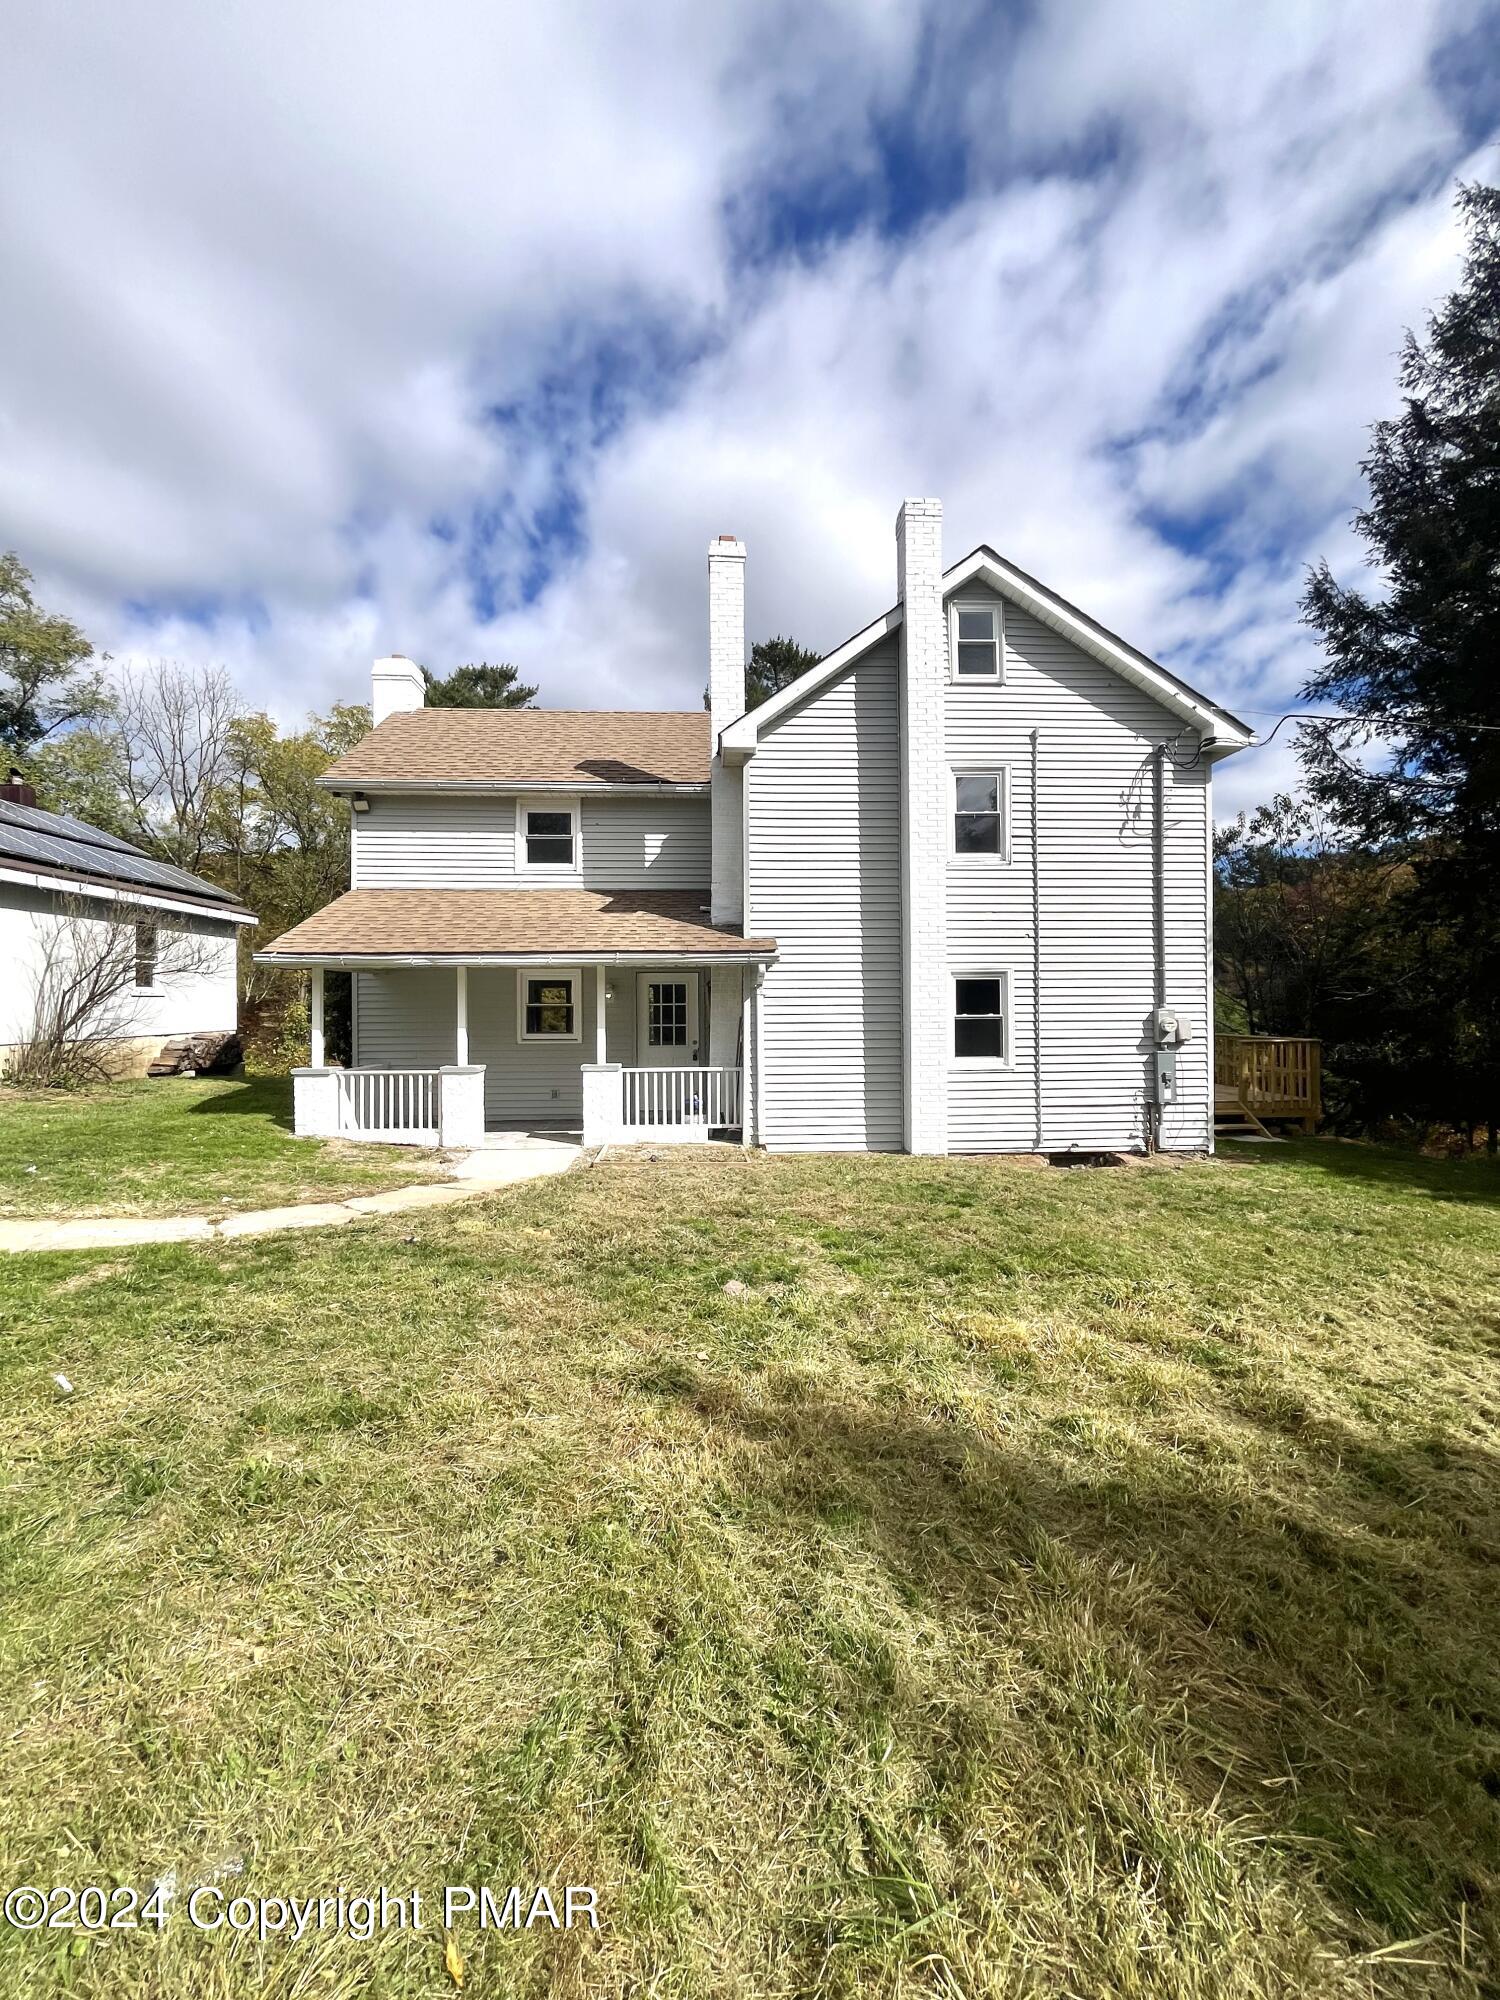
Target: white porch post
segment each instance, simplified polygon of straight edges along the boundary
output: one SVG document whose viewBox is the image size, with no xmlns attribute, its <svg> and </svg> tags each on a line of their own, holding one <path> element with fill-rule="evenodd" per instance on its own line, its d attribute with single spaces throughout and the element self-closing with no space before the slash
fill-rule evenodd
<svg viewBox="0 0 1500 2000">
<path fill-rule="evenodd" d="M 605 1065 L 607 1061 L 606 1013 L 607 1001 L 607 984 L 606 969 L 602 961 L 596 968 L 595 997 L 596 1028 L 595 1041 L 595 1065 Z"/>
<path fill-rule="evenodd" d="M 469 1060 L 467 966 L 461 964 L 456 967 L 455 1065 L 461 1067 L 468 1066 Z"/>
<path fill-rule="evenodd" d="M 325 1066 L 324 999 L 325 976 L 323 967 L 314 967 L 311 973 L 310 1032 L 310 1068 L 320 1069 Z"/>
</svg>

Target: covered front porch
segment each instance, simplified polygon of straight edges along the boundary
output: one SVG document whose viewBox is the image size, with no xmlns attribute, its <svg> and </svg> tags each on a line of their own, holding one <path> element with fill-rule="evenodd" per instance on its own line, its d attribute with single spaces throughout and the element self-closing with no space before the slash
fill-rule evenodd
<svg viewBox="0 0 1500 2000">
<path fill-rule="evenodd" d="M 353 972 L 353 1066 L 333 1067 L 326 1058 L 324 965 L 310 967 L 311 1063 L 295 1073 L 295 1130 L 302 1135 L 445 1147 L 477 1147 L 502 1135 L 577 1132 L 584 1144 L 747 1140 L 745 1050 L 751 1046 L 758 967 L 738 964 L 614 964 L 598 960 L 568 965 L 457 963 L 449 967 L 375 966 Z"/>
<path fill-rule="evenodd" d="M 444 1147 L 478 1148 L 489 1131 L 573 1127 L 587 1144 L 752 1136 L 759 981 L 777 946 L 710 920 L 708 891 L 360 890 L 350 892 L 266 948 L 258 961 L 310 974 L 311 1063 L 295 1075 L 297 1133 Z M 324 984 L 329 970 L 351 973 L 351 1067 L 327 1061 Z"/>
</svg>

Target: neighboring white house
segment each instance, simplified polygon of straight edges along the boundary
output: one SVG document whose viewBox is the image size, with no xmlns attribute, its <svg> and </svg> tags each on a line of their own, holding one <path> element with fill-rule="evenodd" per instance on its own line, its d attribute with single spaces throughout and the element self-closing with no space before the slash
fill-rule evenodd
<svg viewBox="0 0 1500 2000">
<path fill-rule="evenodd" d="M 6 972 L 0 991 L 0 1073 L 8 1068 L 18 1046 L 28 1042 L 58 985 L 93 967 L 100 985 L 114 984 L 105 961 L 122 960 L 130 966 L 128 982 L 106 996 L 95 1016 L 81 1026 L 105 1034 L 120 1072 L 142 1071 L 171 1039 L 232 1033 L 237 1023 L 236 943 L 239 926 L 256 921 L 229 893 L 77 819 L 37 809 L 33 791 L 14 771 L 0 790 L 0 961 Z"/>
<path fill-rule="evenodd" d="M 352 890 L 260 953 L 261 962 L 313 970 L 314 1065 L 298 1078 L 298 1129 L 471 1142 L 485 1126 L 581 1121 L 587 1141 L 736 1134 L 772 1149 L 910 1150 L 918 1153 L 1208 1148 L 1212 1143 L 1211 768 L 1254 739 L 1247 727 L 985 546 L 943 569 L 939 503 L 912 499 L 897 517 L 897 602 L 760 708 L 745 712 L 744 546 L 725 536 L 709 546 L 709 713 L 424 710 L 421 672 L 399 657 L 375 663 L 373 732 L 321 780 L 353 805 Z M 354 1071 L 324 1068 L 320 1023 L 325 969 L 353 971 Z"/>
</svg>

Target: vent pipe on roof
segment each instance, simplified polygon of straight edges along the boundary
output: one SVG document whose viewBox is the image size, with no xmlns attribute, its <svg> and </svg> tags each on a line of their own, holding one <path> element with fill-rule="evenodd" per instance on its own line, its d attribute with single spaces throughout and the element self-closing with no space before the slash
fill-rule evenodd
<svg viewBox="0 0 1500 2000">
<path fill-rule="evenodd" d="M 0 799 L 15 804 L 34 808 L 37 802 L 34 788 L 24 780 L 23 775 L 17 767 L 10 767 L 8 781 L 0 787 Z"/>
</svg>

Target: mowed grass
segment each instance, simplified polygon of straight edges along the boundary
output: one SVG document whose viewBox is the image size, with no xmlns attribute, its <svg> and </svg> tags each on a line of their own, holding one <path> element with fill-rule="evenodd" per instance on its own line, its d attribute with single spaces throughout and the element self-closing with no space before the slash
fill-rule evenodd
<svg viewBox="0 0 1500 2000">
<path fill-rule="evenodd" d="M 434 1154 L 414 1149 L 293 1139 L 290 1078 L 129 1080 L 77 1093 L 0 1091 L 0 1216 L 223 1214 L 233 1210 L 347 1196 L 439 1177 Z"/>
<path fill-rule="evenodd" d="M 1021 1162 L 771 1159 L 726 1149 L 625 1155 L 492 1201 L 310 1237 L 11 1262 L 0 1272 L 7 1494 L 0 1870 L 10 1882 L 178 1883 L 177 1914 L 162 1935 L 0 1936 L 0 1992 L 132 1996 L 451 1994 L 440 1929 L 278 1943 L 194 1934 L 180 1911 L 190 1884 L 212 1877 L 255 1894 L 546 1881 L 598 1887 L 600 1931 L 455 1932 L 467 1995 L 1480 1996 L 1500 1979 L 1500 1177 L 1486 1161 L 1452 1167 L 1315 1142 L 1203 1163 L 1063 1171 Z"/>
</svg>

